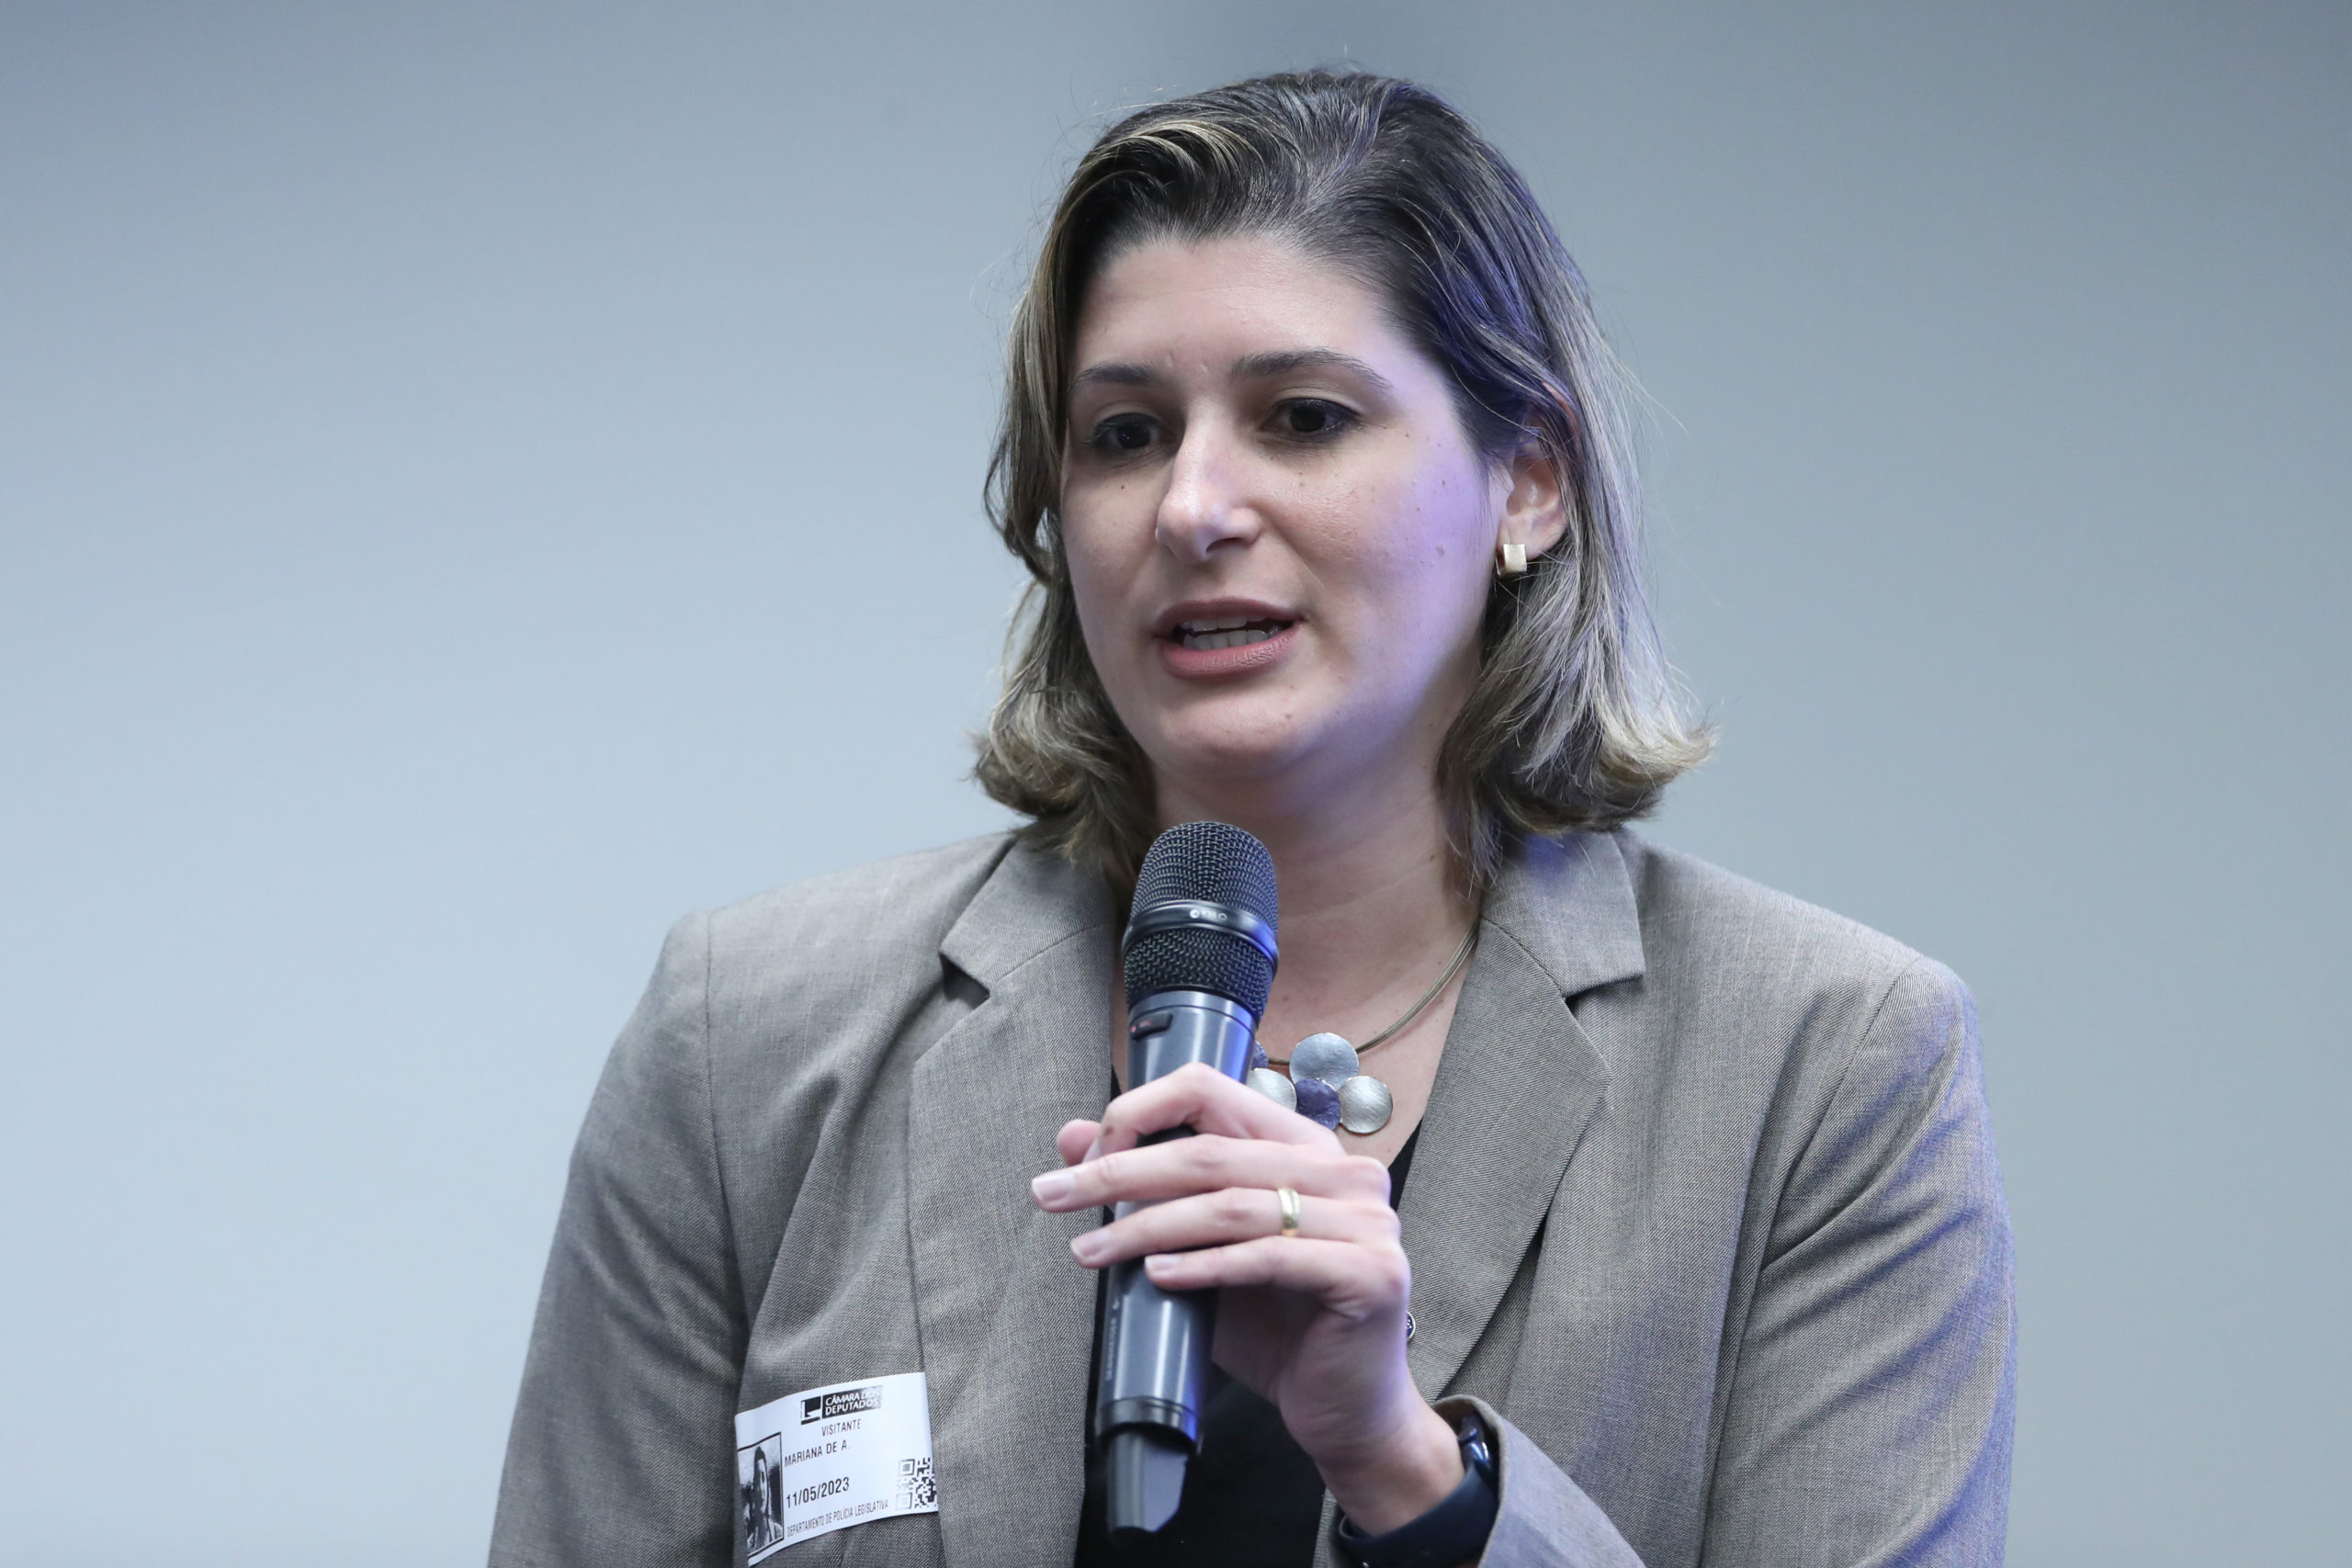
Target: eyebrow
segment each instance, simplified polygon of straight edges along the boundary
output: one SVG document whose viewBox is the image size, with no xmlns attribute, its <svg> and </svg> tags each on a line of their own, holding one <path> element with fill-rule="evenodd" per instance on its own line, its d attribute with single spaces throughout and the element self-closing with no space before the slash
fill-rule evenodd
<svg viewBox="0 0 2352 1568">
<path fill-rule="evenodd" d="M 1393 383 L 1370 365 L 1351 355 L 1326 348 L 1268 351 L 1236 360 L 1227 372 L 1232 378 L 1245 380 L 1266 379 L 1307 369 L 1328 368 L 1342 370 L 1361 378 L 1385 394 L 1395 395 Z M 1099 385 L 1136 387 L 1159 385 L 1164 378 L 1148 366 L 1122 362 L 1106 362 L 1087 367 L 1074 378 L 1074 387 Z"/>
<path fill-rule="evenodd" d="M 1262 353 L 1248 356 L 1235 363 L 1230 373 L 1238 379 L 1270 378 L 1306 369 L 1329 368 L 1344 371 L 1361 378 L 1383 393 L 1394 395 L 1395 388 L 1387 378 L 1364 361 L 1331 349 L 1317 348 Z"/>
<path fill-rule="evenodd" d="M 1128 363 L 1102 363 L 1088 367 L 1074 378 L 1074 388 L 1091 385 L 1147 386 L 1155 384 L 1161 378 L 1148 367 Z"/>
</svg>

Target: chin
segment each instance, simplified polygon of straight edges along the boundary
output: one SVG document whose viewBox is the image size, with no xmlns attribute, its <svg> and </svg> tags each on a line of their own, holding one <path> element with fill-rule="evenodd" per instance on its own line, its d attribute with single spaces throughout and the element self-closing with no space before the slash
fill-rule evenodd
<svg viewBox="0 0 2352 1568">
<path fill-rule="evenodd" d="M 1308 737 L 1295 721 L 1236 722 L 1231 717 L 1204 724 L 1196 714 L 1162 727 L 1147 750 L 1157 771 L 1206 788 L 1259 784 L 1274 780 L 1295 768 L 1311 750 Z"/>
</svg>

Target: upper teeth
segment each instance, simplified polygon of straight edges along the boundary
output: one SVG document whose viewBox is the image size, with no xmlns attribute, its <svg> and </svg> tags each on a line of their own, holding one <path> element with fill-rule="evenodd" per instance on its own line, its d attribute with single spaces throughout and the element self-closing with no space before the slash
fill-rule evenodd
<svg viewBox="0 0 2352 1568">
<path fill-rule="evenodd" d="M 1184 622 L 1178 627 L 1181 639 L 1188 647 L 1202 649 L 1212 649 L 1252 644 L 1274 636 L 1274 628 L 1261 624 L 1253 629 L 1248 617 Z"/>
</svg>

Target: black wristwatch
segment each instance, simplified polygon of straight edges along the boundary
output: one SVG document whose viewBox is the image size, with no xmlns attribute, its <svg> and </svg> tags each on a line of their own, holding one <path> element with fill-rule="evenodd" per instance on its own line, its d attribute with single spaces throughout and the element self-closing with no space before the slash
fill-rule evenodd
<svg viewBox="0 0 2352 1568">
<path fill-rule="evenodd" d="M 1341 1552 L 1359 1568 L 1453 1568 L 1476 1560 L 1483 1552 L 1499 1507 L 1493 1446 L 1476 1412 L 1465 1409 L 1453 1424 L 1462 1452 L 1465 1474 L 1453 1491 L 1425 1513 L 1380 1536 L 1363 1536 L 1341 1515 L 1334 1530 Z"/>
</svg>

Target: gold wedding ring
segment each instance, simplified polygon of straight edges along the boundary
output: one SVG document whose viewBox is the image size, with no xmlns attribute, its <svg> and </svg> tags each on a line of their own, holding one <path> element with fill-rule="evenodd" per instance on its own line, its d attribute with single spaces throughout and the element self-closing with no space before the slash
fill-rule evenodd
<svg viewBox="0 0 2352 1568">
<path fill-rule="evenodd" d="M 1301 1233 L 1301 1213 L 1302 1207 L 1300 1196 L 1295 1190 L 1284 1186 L 1274 1190 L 1281 1210 L 1281 1235 L 1289 1238 L 1297 1238 Z"/>
</svg>

